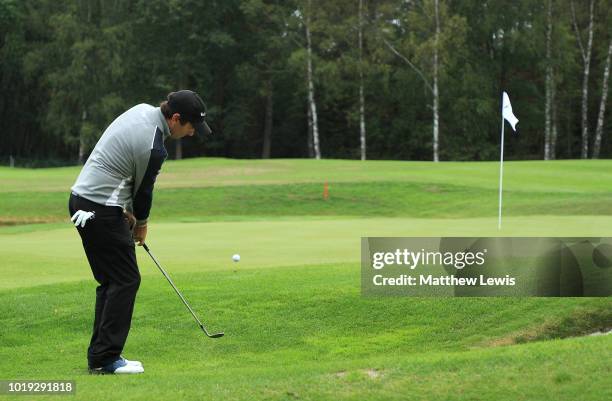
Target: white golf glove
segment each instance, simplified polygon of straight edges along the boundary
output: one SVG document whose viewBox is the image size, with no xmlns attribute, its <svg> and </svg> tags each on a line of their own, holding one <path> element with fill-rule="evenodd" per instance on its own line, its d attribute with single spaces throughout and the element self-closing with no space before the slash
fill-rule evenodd
<svg viewBox="0 0 612 401">
<path fill-rule="evenodd" d="M 87 221 L 92 219 L 95 218 L 95 212 L 89 212 L 81 210 L 79 210 L 71 217 L 71 221 L 74 222 L 75 227 L 80 225 L 83 228 L 86 224 Z"/>
</svg>

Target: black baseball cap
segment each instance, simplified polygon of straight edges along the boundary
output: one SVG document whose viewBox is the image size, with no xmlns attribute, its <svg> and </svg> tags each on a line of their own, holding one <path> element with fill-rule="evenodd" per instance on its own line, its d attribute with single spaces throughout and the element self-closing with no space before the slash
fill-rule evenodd
<svg viewBox="0 0 612 401">
<path fill-rule="evenodd" d="M 168 105 L 173 113 L 177 113 L 181 115 L 182 119 L 191 123 L 195 130 L 196 134 L 200 135 L 213 133 L 205 121 L 206 113 L 206 106 L 198 94 L 190 90 L 180 90 L 175 92 L 171 92 L 167 97 Z"/>
</svg>

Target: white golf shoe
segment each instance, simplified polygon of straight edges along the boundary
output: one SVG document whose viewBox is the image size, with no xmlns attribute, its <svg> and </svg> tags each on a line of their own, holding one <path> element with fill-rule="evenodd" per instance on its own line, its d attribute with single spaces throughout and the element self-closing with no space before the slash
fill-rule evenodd
<svg viewBox="0 0 612 401">
<path fill-rule="evenodd" d="M 89 374 L 134 374 L 143 373 L 144 369 L 142 365 L 136 365 L 134 360 L 130 365 L 123 357 L 103 367 L 89 368 Z"/>
<path fill-rule="evenodd" d="M 129 360 L 125 358 L 122 356 L 119 357 L 124 360 L 128 365 L 140 366 L 144 366 L 143 365 L 140 361 L 135 361 Z"/>
</svg>

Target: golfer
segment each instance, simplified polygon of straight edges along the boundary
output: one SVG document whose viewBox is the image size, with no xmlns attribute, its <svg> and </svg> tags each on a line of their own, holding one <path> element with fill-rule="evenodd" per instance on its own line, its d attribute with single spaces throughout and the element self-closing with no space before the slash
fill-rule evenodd
<svg viewBox="0 0 612 401">
<path fill-rule="evenodd" d="M 92 336 L 88 350 L 88 371 L 93 374 L 124 374 L 145 372 L 139 361 L 129 361 L 121 356 L 130 328 L 135 298 L 141 280 L 136 260 L 135 243 L 142 247 L 147 235 L 147 221 L 151 207 L 154 183 L 167 154 L 164 143 L 167 138 L 179 139 L 186 136 L 212 133 L 204 120 L 206 108 L 201 98 L 194 91 L 183 90 L 170 93 L 160 107 L 142 104 L 133 107 L 115 119 L 104 132 L 93 150 L 71 190 L 69 205 L 70 216 L 78 230 L 93 276 L 98 283 Z"/>
</svg>

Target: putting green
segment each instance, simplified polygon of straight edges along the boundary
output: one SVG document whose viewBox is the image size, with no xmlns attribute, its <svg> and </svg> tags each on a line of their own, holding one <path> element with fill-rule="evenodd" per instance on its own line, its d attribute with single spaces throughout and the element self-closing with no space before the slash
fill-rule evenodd
<svg viewBox="0 0 612 401">
<path fill-rule="evenodd" d="M 546 216 L 506 217 L 501 231 L 497 231 L 497 219 L 417 219 L 395 218 L 337 219 L 293 219 L 285 221 L 260 221 L 204 223 L 151 223 L 147 242 L 162 264 L 171 271 L 182 272 L 234 269 L 253 269 L 278 266 L 317 265 L 328 263 L 360 263 L 360 238 L 370 236 L 583 236 L 599 237 L 612 235 L 612 217 L 568 216 L 560 217 Z M 67 222 L 64 226 L 56 225 L 49 229 L 21 232 L 13 227 L 0 228 L 0 252 L 3 256 L 3 279 L 0 283 L 0 288 L 22 287 L 85 279 L 92 277 L 76 230 Z M 156 268 L 140 248 L 138 254 L 142 274 L 157 274 Z M 243 259 L 235 264 L 230 257 L 237 252 Z"/>
</svg>

